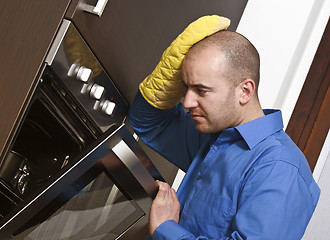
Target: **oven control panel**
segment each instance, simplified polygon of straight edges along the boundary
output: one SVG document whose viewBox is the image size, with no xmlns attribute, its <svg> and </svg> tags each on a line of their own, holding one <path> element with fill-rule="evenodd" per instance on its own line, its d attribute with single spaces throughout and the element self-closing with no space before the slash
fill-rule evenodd
<svg viewBox="0 0 330 240">
<path fill-rule="evenodd" d="M 121 124 L 127 115 L 128 111 L 128 105 L 110 78 L 96 58 L 75 27 L 70 21 L 64 20 L 62 25 L 46 59 L 47 64 L 51 67 L 65 87 L 70 91 L 73 97 L 100 128 L 103 132 L 110 128 L 113 124 Z"/>
</svg>

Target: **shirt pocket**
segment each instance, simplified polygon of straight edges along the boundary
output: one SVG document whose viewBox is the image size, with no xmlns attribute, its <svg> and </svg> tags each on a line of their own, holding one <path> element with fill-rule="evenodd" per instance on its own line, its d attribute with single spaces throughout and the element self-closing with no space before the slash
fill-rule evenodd
<svg viewBox="0 0 330 240">
<path fill-rule="evenodd" d="M 189 199 L 186 203 L 182 211 L 181 218 L 182 224 L 188 226 L 188 228 L 196 230 L 195 234 L 202 234 L 217 237 L 224 236 L 228 230 L 232 217 L 232 202 L 229 197 L 222 194 L 215 193 L 211 191 L 207 188 L 199 186 L 200 187 L 196 187 Z"/>
</svg>

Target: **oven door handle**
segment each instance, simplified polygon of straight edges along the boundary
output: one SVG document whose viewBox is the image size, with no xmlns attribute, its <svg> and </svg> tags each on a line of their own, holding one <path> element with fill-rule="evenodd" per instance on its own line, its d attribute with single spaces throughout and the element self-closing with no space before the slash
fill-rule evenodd
<svg viewBox="0 0 330 240">
<path fill-rule="evenodd" d="M 113 152 L 126 167 L 144 189 L 151 198 L 153 199 L 156 195 L 158 191 L 158 185 L 155 180 L 165 181 L 137 141 L 125 125 L 122 125 L 116 132 L 106 143 L 107 147 Z M 110 172 L 113 172 L 112 160 L 109 154 L 109 158 L 102 158 L 101 161 L 108 170 L 112 169 Z M 130 183 L 128 182 L 124 184 L 130 185 Z"/>
<path fill-rule="evenodd" d="M 100 18 L 107 4 L 108 0 L 98 0 L 97 4 L 94 6 L 89 4 L 85 4 L 85 6 L 83 8 L 84 11 L 97 15 L 98 15 Z"/>
</svg>

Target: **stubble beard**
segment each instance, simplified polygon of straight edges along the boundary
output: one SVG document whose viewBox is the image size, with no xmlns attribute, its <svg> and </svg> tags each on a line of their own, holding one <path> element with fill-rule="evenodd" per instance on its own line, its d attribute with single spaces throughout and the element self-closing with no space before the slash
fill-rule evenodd
<svg viewBox="0 0 330 240">
<path fill-rule="evenodd" d="M 210 113 L 206 113 L 204 110 L 203 121 L 201 122 L 196 122 L 195 120 L 195 127 L 198 132 L 206 134 L 219 133 L 225 129 L 234 127 L 238 125 L 239 115 L 238 110 L 235 106 L 233 97 L 228 97 L 226 102 L 223 103 L 215 109 L 216 110 Z"/>
</svg>

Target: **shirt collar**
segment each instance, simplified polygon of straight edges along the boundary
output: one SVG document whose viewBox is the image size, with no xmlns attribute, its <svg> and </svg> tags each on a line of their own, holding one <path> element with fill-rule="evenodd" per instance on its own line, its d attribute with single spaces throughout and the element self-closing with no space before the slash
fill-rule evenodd
<svg viewBox="0 0 330 240">
<path fill-rule="evenodd" d="M 241 125 L 234 127 L 240 134 L 250 149 L 254 147 L 263 140 L 269 136 L 283 129 L 283 125 L 282 114 L 280 110 L 266 109 L 262 111 L 264 111 L 265 116 L 258 118 L 254 120 Z"/>
</svg>

